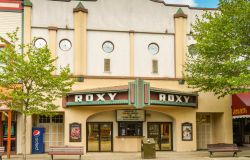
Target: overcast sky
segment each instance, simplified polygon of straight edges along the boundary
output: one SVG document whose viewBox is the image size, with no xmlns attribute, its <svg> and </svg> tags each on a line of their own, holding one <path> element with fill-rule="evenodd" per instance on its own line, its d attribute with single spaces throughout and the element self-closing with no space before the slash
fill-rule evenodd
<svg viewBox="0 0 250 160">
<path fill-rule="evenodd" d="M 195 7 L 203 7 L 216 8 L 218 4 L 218 0 L 163 0 L 167 3 L 174 4 L 185 4 Z"/>
</svg>

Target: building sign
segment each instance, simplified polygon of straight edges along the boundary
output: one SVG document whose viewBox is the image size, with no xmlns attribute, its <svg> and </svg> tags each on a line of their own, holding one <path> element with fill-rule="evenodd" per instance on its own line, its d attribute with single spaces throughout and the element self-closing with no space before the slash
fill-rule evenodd
<svg viewBox="0 0 250 160">
<path fill-rule="evenodd" d="M 66 106 L 75 106 L 94 105 L 115 105 L 124 104 L 128 105 L 128 91 L 119 92 L 119 91 L 117 92 L 110 92 L 96 93 L 92 93 L 72 94 L 67 96 L 66 99 Z"/>
<path fill-rule="evenodd" d="M 181 102 L 188 103 L 189 103 L 190 97 L 191 96 L 186 95 L 188 96 L 183 95 L 185 96 L 181 95 L 167 94 L 160 93 L 159 96 L 159 101 L 163 101 L 163 102 L 167 101 L 170 102 L 174 102 L 179 103 L 177 102 L 183 103 Z"/>
<path fill-rule="evenodd" d="M 118 110 L 116 111 L 117 115 L 117 121 L 145 121 L 145 110 Z"/>
<path fill-rule="evenodd" d="M 69 126 L 69 141 L 72 142 L 81 142 L 81 124 L 79 123 L 71 123 Z"/>
<path fill-rule="evenodd" d="M 151 104 L 167 105 L 180 106 L 184 106 L 197 107 L 197 95 L 193 94 L 174 93 L 171 93 L 156 91 L 152 91 L 150 92 L 151 100 Z"/>
<path fill-rule="evenodd" d="M 171 91 L 166 89 L 150 87 L 150 83 L 146 82 L 145 83 L 142 79 L 138 79 L 133 82 L 129 82 L 128 86 L 120 86 L 100 88 L 82 91 L 69 93 L 63 101 L 63 106 L 78 106 L 101 105 L 124 105 L 133 106 L 137 109 L 141 109 L 145 107 L 153 105 L 174 106 L 193 107 L 193 108 L 198 106 L 198 95 L 195 93 L 188 93 L 175 91 Z"/>
<path fill-rule="evenodd" d="M 75 102 L 80 102 L 84 101 L 88 102 L 99 101 L 105 101 L 107 100 L 114 101 L 117 94 L 118 93 L 99 93 L 95 94 L 91 94 L 79 95 L 75 95 Z M 93 98 L 96 97 L 95 99 Z"/>
<path fill-rule="evenodd" d="M 12 10 L 14 11 L 23 9 L 22 8 L 22 1 L 15 0 L 17 1 L 9 0 L 0 0 L 0 10 L 12 11 Z"/>
<path fill-rule="evenodd" d="M 250 113 L 250 107 L 244 106 L 246 107 L 237 108 L 233 108 L 232 112 L 233 114 L 233 116 L 244 115 L 249 115 Z"/>
</svg>

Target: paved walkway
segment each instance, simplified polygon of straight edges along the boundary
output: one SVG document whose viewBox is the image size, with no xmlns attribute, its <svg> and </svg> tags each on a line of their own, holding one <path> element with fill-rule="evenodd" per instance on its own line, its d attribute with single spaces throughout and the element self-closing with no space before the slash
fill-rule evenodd
<svg viewBox="0 0 250 160">
<path fill-rule="evenodd" d="M 208 152 L 206 151 L 186 152 L 157 152 L 156 154 L 157 158 L 153 160 L 250 160 L 250 148 L 246 149 L 245 147 L 242 152 L 238 153 L 238 157 L 232 157 L 233 153 L 215 153 L 215 156 L 212 158 L 210 158 Z M 101 152 L 103 153 L 88 153 L 82 157 L 82 160 L 141 160 L 141 153 L 105 153 Z M 50 156 L 46 154 L 40 154 L 38 155 L 27 155 L 27 159 L 30 160 L 50 160 Z M 79 156 L 54 156 L 54 160 L 75 160 L 79 159 Z M 15 155 L 11 157 L 11 160 L 22 160 L 22 156 L 20 155 Z M 4 156 L 2 160 L 6 160 L 6 156 Z"/>
</svg>

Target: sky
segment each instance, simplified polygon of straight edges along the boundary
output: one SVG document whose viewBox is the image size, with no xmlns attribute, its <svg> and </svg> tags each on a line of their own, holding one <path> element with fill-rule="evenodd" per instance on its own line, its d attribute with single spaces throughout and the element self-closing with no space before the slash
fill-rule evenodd
<svg viewBox="0 0 250 160">
<path fill-rule="evenodd" d="M 216 8 L 218 4 L 218 1 L 220 0 L 163 0 L 167 3 L 174 4 L 185 4 L 189 5 L 193 7 L 203 7 L 212 8 Z"/>
</svg>

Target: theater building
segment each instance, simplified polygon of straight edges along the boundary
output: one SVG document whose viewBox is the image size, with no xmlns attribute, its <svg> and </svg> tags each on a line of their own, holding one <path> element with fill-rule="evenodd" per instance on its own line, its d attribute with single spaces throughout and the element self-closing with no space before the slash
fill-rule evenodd
<svg viewBox="0 0 250 160">
<path fill-rule="evenodd" d="M 73 75 L 77 81 L 70 92 L 62 99 L 58 99 L 55 103 L 61 106 L 58 110 L 58 115 L 50 117 L 36 115 L 28 118 L 27 143 L 26 150 L 31 152 L 31 134 L 32 127 L 45 127 L 45 153 L 50 146 L 61 145 L 85 146 L 85 152 L 136 152 L 141 150 L 141 139 L 145 137 L 154 138 L 156 142 L 156 149 L 162 151 L 193 151 L 206 148 L 207 143 L 232 143 L 233 139 L 232 130 L 231 97 L 227 96 L 218 100 L 212 93 L 204 93 L 188 88 L 183 78 L 183 69 L 188 51 L 187 46 L 195 43 L 191 36 L 191 23 L 195 23 L 196 15 L 200 16 L 206 11 L 214 12 L 214 9 L 202 8 L 196 8 L 184 5 L 172 5 L 156 0 L 103 0 L 78 2 L 74 1 L 66 2 L 43 0 L 31 0 L 29 4 L 27 0 L 24 7 L 24 42 L 28 43 L 35 37 L 34 47 L 42 47 L 47 44 L 54 57 L 58 57 L 55 64 L 58 69 L 55 74 L 59 73 L 61 67 L 69 65 Z M 18 153 L 23 153 L 21 144 L 17 149 Z"/>
<path fill-rule="evenodd" d="M 18 113 L 7 108 L 5 101 L 4 101 L 0 99 L 0 147 L 5 147 L 5 151 L 10 155 L 10 153 L 15 154 L 17 150 L 17 145 L 20 144 L 21 137 L 21 132 L 16 131 L 21 129 L 20 127 L 21 125 L 20 120 L 22 116 Z M 10 43 L 10 40 L 6 34 L 6 33 L 10 33 L 14 32 L 19 27 L 19 31 L 17 35 L 20 40 L 18 43 L 20 44 L 21 43 L 22 35 L 22 8 L 21 1 L 5 0 L 0 0 L 0 38 L 1 36 L 0 43 L 0 50 L 2 50 L 6 45 L 6 44 Z M 0 92 L 6 92 L 6 89 L 0 87 Z"/>
</svg>

